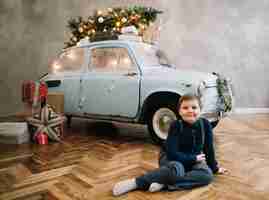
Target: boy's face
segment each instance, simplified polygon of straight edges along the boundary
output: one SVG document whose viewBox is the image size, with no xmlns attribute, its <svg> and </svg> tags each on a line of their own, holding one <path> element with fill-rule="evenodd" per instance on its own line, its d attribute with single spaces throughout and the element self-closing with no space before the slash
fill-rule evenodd
<svg viewBox="0 0 269 200">
<path fill-rule="evenodd" d="M 200 111 L 201 113 L 200 107 L 198 101 L 194 99 L 195 100 L 186 100 L 182 102 L 181 107 L 180 105 L 179 113 L 183 120 L 191 124 L 193 124 L 200 116 Z"/>
</svg>

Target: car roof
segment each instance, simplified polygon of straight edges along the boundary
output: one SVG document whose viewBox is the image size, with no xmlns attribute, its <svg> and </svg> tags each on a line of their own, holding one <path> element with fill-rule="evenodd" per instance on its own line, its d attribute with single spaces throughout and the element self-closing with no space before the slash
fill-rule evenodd
<svg viewBox="0 0 269 200">
<path fill-rule="evenodd" d="M 141 40 L 133 40 L 121 39 L 109 40 L 97 41 L 91 42 L 87 39 L 82 39 L 75 47 L 90 47 L 91 46 L 103 44 L 103 45 L 108 44 L 123 44 L 132 45 L 130 46 L 135 45 L 153 45 L 154 47 L 154 44 L 145 42 Z M 70 48 L 74 48 L 74 47 L 70 47 Z M 69 49 L 68 47 L 67 49 Z"/>
</svg>

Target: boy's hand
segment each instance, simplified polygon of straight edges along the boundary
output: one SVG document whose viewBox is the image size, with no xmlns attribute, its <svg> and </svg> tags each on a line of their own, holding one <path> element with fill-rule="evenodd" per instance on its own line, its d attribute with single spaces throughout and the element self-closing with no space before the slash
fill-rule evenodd
<svg viewBox="0 0 269 200">
<path fill-rule="evenodd" d="M 205 155 L 206 154 L 200 154 L 196 156 L 196 160 L 197 162 L 201 162 L 206 160 Z"/>
<path fill-rule="evenodd" d="M 221 174 L 228 174 L 229 171 L 226 169 L 222 167 L 219 167 L 218 172 L 216 173 Z"/>
</svg>

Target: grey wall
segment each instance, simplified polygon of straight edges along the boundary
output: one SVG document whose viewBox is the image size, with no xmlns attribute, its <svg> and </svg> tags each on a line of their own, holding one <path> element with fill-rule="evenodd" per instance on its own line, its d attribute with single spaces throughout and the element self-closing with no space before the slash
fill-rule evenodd
<svg viewBox="0 0 269 200">
<path fill-rule="evenodd" d="M 195 0 L 143 0 L 76 0 L 0 0 L 0 7 L 0 115 L 11 114 L 22 110 L 20 84 L 23 79 L 36 79 L 47 70 L 47 64 L 63 46 L 63 42 L 68 38 L 66 25 L 68 18 L 81 15 L 86 16 L 92 14 L 93 9 L 140 4 L 156 7 L 164 11 L 161 17 L 162 26 L 160 40 L 160 46 L 167 51 L 171 60 L 180 68 L 186 68 L 209 72 L 215 71 L 220 72 L 232 78 L 235 84 L 237 107 L 269 107 L 269 80 L 267 76 L 269 71 L 266 67 L 269 63 L 269 57 L 265 54 L 269 53 L 269 12 L 269 1 L 265 0 L 256 1 L 248 0 L 205 0 L 201 1 Z"/>
</svg>

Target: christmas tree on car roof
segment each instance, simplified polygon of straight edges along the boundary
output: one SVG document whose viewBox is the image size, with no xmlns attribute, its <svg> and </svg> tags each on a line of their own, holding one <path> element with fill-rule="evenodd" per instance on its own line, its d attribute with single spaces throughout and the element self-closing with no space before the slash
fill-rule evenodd
<svg viewBox="0 0 269 200">
<path fill-rule="evenodd" d="M 86 19 L 84 19 L 80 16 L 75 18 L 71 18 L 68 22 L 68 27 L 71 33 L 70 36 L 69 41 L 65 43 L 65 48 L 77 45 L 80 40 L 85 38 L 92 42 L 93 41 L 98 41 L 112 39 L 117 39 L 122 33 L 131 32 L 134 34 L 142 36 L 146 29 L 153 24 L 157 18 L 158 13 L 159 14 L 163 12 L 152 7 L 134 6 L 135 7 L 121 8 L 109 8 L 102 10 L 95 11 L 93 16 L 90 16 Z"/>
</svg>

